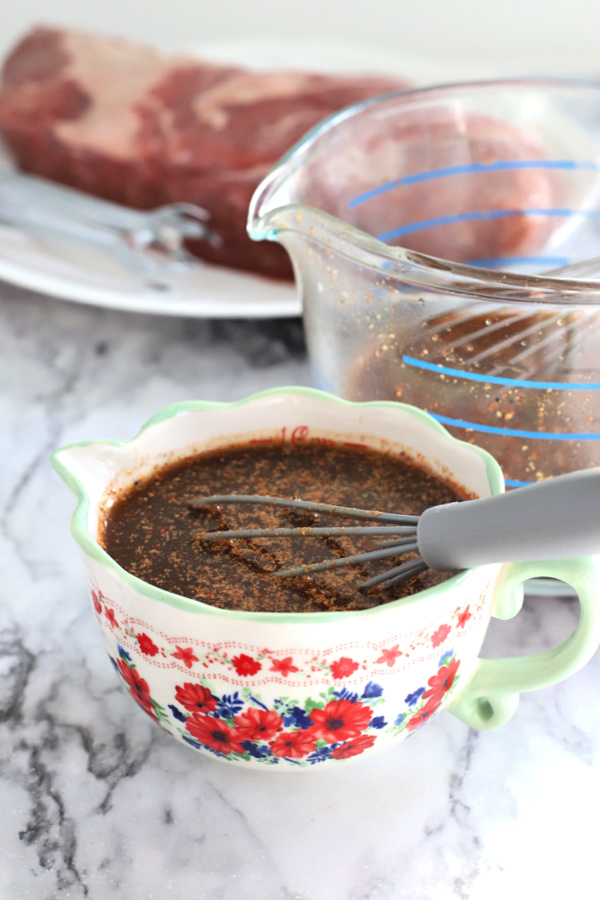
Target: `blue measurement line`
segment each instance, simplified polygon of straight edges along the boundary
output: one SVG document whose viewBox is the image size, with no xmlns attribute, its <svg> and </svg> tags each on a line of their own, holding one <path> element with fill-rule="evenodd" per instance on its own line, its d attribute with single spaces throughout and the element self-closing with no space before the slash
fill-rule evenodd
<svg viewBox="0 0 600 900">
<path fill-rule="evenodd" d="M 509 256 L 505 257 L 482 258 L 465 261 L 467 265 L 478 267 L 494 268 L 499 266 L 520 265 L 538 265 L 542 264 L 547 266 L 558 267 L 568 265 L 571 261 L 570 257 L 534 256 Z"/>
<path fill-rule="evenodd" d="M 536 482 L 525 481 L 510 479 L 505 477 L 505 482 L 506 486 L 511 487 L 524 487 Z"/>
<path fill-rule="evenodd" d="M 440 423 L 464 429 L 503 436 L 510 436 L 530 439 L 582 441 L 600 440 L 600 433 L 573 433 L 551 432 L 541 432 L 513 429 L 495 426 L 490 426 L 446 417 L 429 411 L 430 415 Z"/>
<path fill-rule="evenodd" d="M 351 199 L 348 204 L 349 208 L 354 208 L 382 194 L 396 189 L 403 186 L 407 186 L 441 178 L 450 177 L 458 175 L 531 169 L 574 171 L 579 170 L 596 171 L 600 169 L 600 165 L 591 161 L 557 160 L 505 160 L 488 163 L 474 163 L 457 166 L 444 167 L 425 172 L 416 173 L 383 184 L 377 187 L 364 192 Z"/>
<path fill-rule="evenodd" d="M 559 390 L 600 390 L 600 383 L 570 383 L 503 378 L 466 371 L 443 366 L 403 355 L 403 362 L 408 365 L 437 373 L 468 380 L 511 387 L 518 387 Z"/>
<path fill-rule="evenodd" d="M 520 216 L 524 217 L 533 216 L 568 218 L 578 215 L 589 219 L 600 218 L 600 210 L 575 210 L 567 208 L 526 208 L 522 209 L 506 209 L 479 211 L 472 211 L 441 216 L 415 222 L 400 227 L 380 234 L 375 237 L 385 242 L 402 236 L 431 228 L 450 225 L 461 222 L 493 220 Z"/>
</svg>

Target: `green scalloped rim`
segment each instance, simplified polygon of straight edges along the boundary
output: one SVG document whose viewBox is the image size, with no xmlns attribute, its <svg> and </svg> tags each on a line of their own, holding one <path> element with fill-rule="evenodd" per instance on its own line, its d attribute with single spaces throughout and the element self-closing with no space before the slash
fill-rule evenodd
<svg viewBox="0 0 600 900">
<path fill-rule="evenodd" d="M 91 536 L 87 529 L 89 496 L 82 483 L 61 460 L 61 455 L 70 449 L 98 445 L 121 447 L 133 444 L 148 428 L 181 414 L 208 409 L 241 407 L 268 397 L 293 394 L 356 408 L 382 407 L 404 410 L 445 436 L 449 441 L 461 444 L 467 443 L 452 436 L 443 426 L 422 410 L 404 403 L 389 401 L 354 402 L 308 387 L 286 386 L 263 391 L 234 402 L 193 401 L 176 403 L 166 407 L 150 418 L 130 441 L 94 440 L 73 443 L 56 450 L 51 457 L 51 464 L 77 497 L 78 503 L 71 520 L 71 533 L 84 552 L 96 561 L 110 568 L 126 583 L 143 595 L 187 612 L 207 614 L 272 623 L 303 623 L 330 622 L 352 616 L 378 615 L 388 608 L 411 603 L 430 595 L 448 590 L 467 577 L 467 573 L 459 573 L 436 587 L 370 609 L 344 612 L 292 613 L 275 613 L 227 610 L 163 590 L 145 582 L 119 566 Z M 502 471 L 494 458 L 482 448 L 469 444 L 469 448 L 483 459 L 487 476 L 492 493 L 501 493 L 504 488 Z"/>
</svg>

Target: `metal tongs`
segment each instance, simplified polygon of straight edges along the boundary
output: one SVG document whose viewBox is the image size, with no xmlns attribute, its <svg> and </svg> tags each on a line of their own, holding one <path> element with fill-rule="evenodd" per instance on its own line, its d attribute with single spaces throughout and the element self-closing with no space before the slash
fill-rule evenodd
<svg viewBox="0 0 600 900">
<path fill-rule="evenodd" d="M 185 246 L 185 239 L 203 240 L 218 247 L 222 240 L 206 223 L 210 216 L 207 211 L 192 203 L 175 203 L 147 211 L 139 211 L 86 194 L 39 177 L 5 169 L 0 172 L 0 224 L 15 227 L 27 233 L 85 243 L 109 251 L 133 275 L 160 289 L 168 288 L 168 276 L 173 269 L 187 266 L 195 260 Z"/>
</svg>

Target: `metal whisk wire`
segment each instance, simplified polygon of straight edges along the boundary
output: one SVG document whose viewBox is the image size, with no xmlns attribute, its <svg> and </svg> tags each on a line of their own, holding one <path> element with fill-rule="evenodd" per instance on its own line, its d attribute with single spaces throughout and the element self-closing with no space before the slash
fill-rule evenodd
<svg viewBox="0 0 600 900">
<path fill-rule="evenodd" d="M 416 552 L 418 556 L 363 583 L 362 588 L 384 582 L 397 583 L 429 568 L 438 571 L 454 571 L 493 563 L 600 555 L 600 467 L 565 474 L 507 493 L 430 507 L 419 516 L 398 514 L 258 495 L 221 495 L 203 498 L 188 504 L 193 508 L 230 503 L 254 503 L 288 507 L 390 524 L 341 527 L 333 529 L 320 527 L 201 532 L 194 536 L 208 541 L 246 536 L 259 537 L 294 535 L 308 537 L 318 535 L 344 534 L 384 536 L 392 538 L 370 551 L 320 563 L 296 567 L 275 573 L 281 575 L 294 575 Z"/>
<path fill-rule="evenodd" d="M 258 495 L 215 495 L 190 502 L 189 507 L 195 509 L 215 505 L 239 503 L 251 503 L 289 508 L 349 518 L 392 523 L 387 525 L 337 526 L 307 526 L 206 531 L 198 532 L 193 536 L 199 540 L 216 541 L 243 538 L 293 537 L 334 537 L 349 536 L 392 537 L 396 539 L 380 543 L 374 549 L 317 563 L 297 566 L 272 573 L 280 577 L 286 577 L 315 573 L 418 551 L 416 534 L 419 516 L 374 511 L 315 502 Z M 376 585 L 388 580 L 393 584 L 429 568 L 423 560 L 411 560 L 361 584 L 361 588 Z"/>
</svg>

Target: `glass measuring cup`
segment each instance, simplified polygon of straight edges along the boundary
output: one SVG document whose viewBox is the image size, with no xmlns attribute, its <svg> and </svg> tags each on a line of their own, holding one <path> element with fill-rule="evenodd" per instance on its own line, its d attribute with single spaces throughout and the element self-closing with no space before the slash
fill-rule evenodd
<svg viewBox="0 0 600 900">
<path fill-rule="evenodd" d="M 600 284 L 545 276 L 544 272 L 600 254 L 600 86 L 556 80 L 511 80 L 446 86 L 394 93 L 352 107 L 324 121 L 280 161 L 256 191 L 250 207 L 248 229 L 254 239 L 278 240 L 290 253 L 302 298 L 306 335 L 316 385 L 353 400 L 401 400 L 424 408 L 459 437 L 486 447 L 501 463 L 509 486 L 516 486 L 563 472 L 600 464 Z"/>
</svg>

